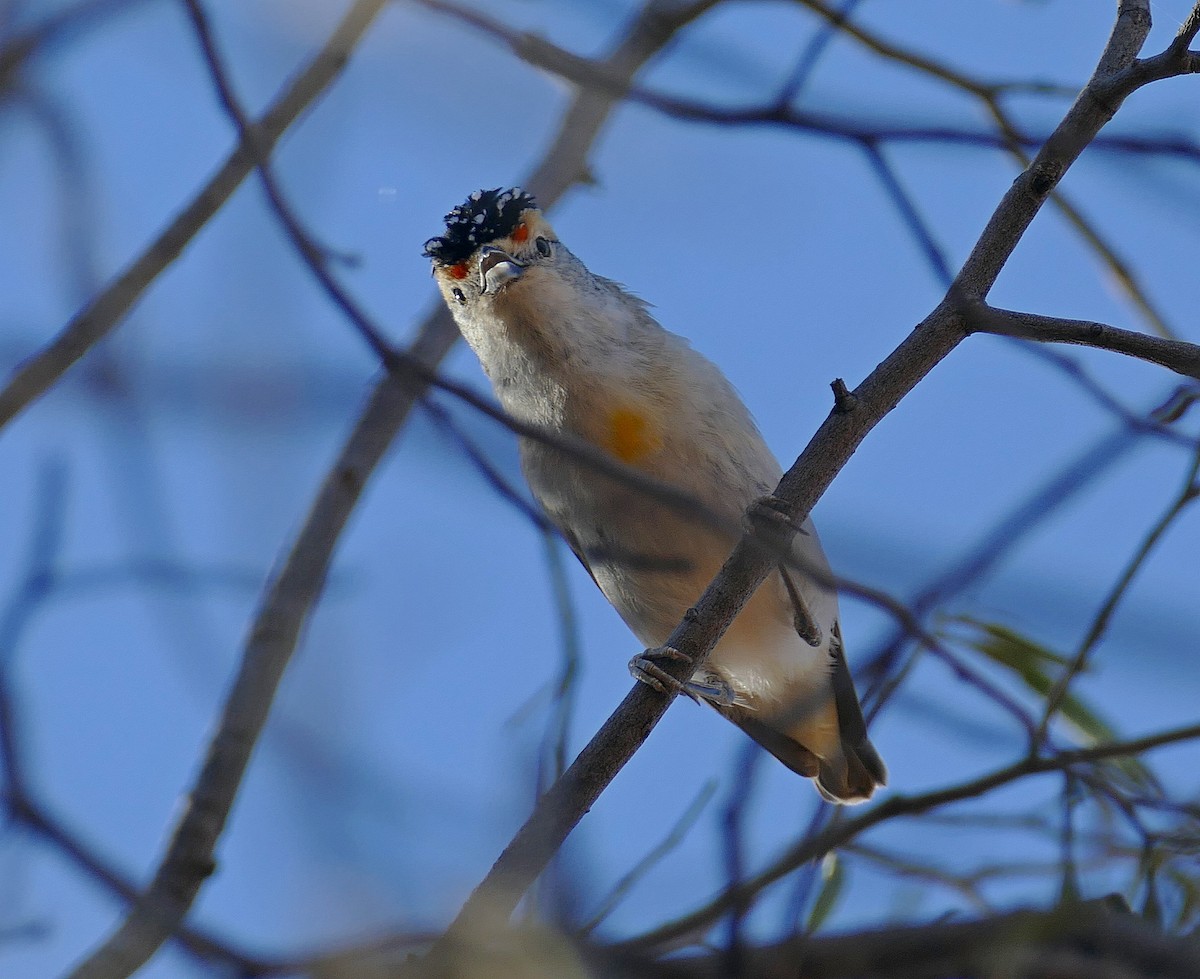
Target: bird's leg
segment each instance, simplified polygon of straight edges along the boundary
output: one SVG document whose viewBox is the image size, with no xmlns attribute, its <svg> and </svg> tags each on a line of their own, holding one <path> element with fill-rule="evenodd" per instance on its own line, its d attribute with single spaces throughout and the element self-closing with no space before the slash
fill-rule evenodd
<svg viewBox="0 0 1200 979">
<path fill-rule="evenodd" d="M 669 645 L 646 650 L 629 661 L 629 670 L 634 677 L 661 693 L 681 692 L 699 700 L 708 701 L 718 706 L 732 706 L 737 700 L 730 684 L 711 674 L 707 675 L 704 681 L 693 680 L 679 681 L 660 666 L 658 662 L 693 662 L 691 657 Z"/>
<path fill-rule="evenodd" d="M 782 556 L 786 554 L 788 547 L 787 535 L 791 532 L 804 533 L 803 528 L 796 528 L 787 513 L 788 507 L 783 500 L 772 495 L 756 499 L 747 510 L 747 519 L 753 531 L 761 537 L 766 545 L 776 550 Z M 820 646 L 823 641 L 822 631 L 809 610 L 785 562 L 788 558 L 784 557 L 780 564 L 779 571 L 793 609 L 794 626 L 798 634 L 812 647 Z"/>
</svg>

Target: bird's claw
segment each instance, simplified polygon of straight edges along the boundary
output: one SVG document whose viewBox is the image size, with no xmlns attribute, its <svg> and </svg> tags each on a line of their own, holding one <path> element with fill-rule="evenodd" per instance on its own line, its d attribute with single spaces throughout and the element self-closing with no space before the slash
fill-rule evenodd
<svg viewBox="0 0 1200 979">
<path fill-rule="evenodd" d="M 629 661 L 628 667 L 634 678 L 663 694 L 678 693 L 685 685 L 662 668 L 658 662 L 692 662 L 692 658 L 671 646 L 662 646 L 646 650 Z"/>
<path fill-rule="evenodd" d="M 750 528 L 768 539 L 775 539 L 786 534 L 805 534 L 809 532 L 792 520 L 792 504 L 771 492 L 764 497 L 759 497 L 746 508 L 746 517 L 750 524 Z"/>
<path fill-rule="evenodd" d="M 774 541 L 784 539 L 787 534 L 801 531 L 794 523 L 790 515 L 791 506 L 778 496 L 767 495 L 754 500 L 747 509 L 747 519 L 751 529 L 768 540 Z"/>
<path fill-rule="evenodd" d="M 682 693 L 697 700 L 708 702 L 718 707 L 733 707 L 737 702 L 737 697 L 731 685 L 726 681 L 712 674 L 705 674 L 704 679 L 680 681 L 665 670 L 659 663 L 678 662 L 693 663 L 693 658 L 669 645 L 647 650 L 629 662 L 629 670 L 634 677 L 664 695 Z"/>
</svg>

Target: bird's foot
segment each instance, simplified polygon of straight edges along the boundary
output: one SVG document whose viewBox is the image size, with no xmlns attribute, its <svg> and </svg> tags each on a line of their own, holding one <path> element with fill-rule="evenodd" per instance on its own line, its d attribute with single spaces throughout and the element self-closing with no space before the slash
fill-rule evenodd
<svg viewBox="0 0 1200 979">
<path fill-rule="evenodd" d="M 746 516 L 750 529 L 768 542 L 782 544 L 790 534 L 805 532 L 793 522 L 790 514 L 791 506 L 781 498 L 773 495 L 767 495 L 754 500 L 748 508 Z"/>
<path fill-rule="evenodd" d="M 679 692 L 686 685 L 663 669 L 660 663 L 679 662 L 693 663 L 692 658 L 671 646 L 662 646 L 649 649 L 630 660 L 628 667 L 634 678 L 663 694 Z"/>
<path fill-rule="evenodd" d="M 644 651 L 629 662 L 629 670 L 634 677 L 661 693 L 683 693 L 697 700 L 702 700 L 719 707 L 731 707 L 737 703 L 736 695 L 729 683 L 713 674 L 707 673 L 702 680 L 679 681 L 664 669 L 659 663 L 678 662 L 693 663 L 691 657 L 672 647 L 664 646 Z"/>
</svg>

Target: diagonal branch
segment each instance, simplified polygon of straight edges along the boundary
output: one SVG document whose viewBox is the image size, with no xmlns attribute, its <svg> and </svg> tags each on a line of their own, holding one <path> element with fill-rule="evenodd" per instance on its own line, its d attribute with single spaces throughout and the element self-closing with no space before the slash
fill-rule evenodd
<svg viewBox="0 0 1200 979">
<path fill-rule="evenodd" d="M 1067 696 L 1071 684 L 1086 668 L 1092 652 L 1103 637 L 1118 606 L 1145 562 L 1178 517 L 1200 497 L 1200 450 L 1192 461 L 1180 490 L 1141 542 L 1109 593 L 1070 663 L 1047 695 L 1043 717 L 1038 730 L 1040 739 L 1044 738 L 1051 720 L 1061 707 Z"/>
<path fill-rule="evenodd" d="M 1065 172 L 1140 82 L 1128 72 L 1151 27 L 1148 0 L 1121 3 L 1116 22 L 1094 75 L 1031 164 L 1004 195 L 945 299 L 870 376 L 830 414 L 775 490 L 792 522 L 801 522 L 867 434 L 966 336 L 964 302 L 982 302 L 1027 228 Z M 434 954 L 448 952 L 481 922 L 505 918 L 563 841 L 660 720 L 674 697 L 637 683 L 564 775 L 547 793 L 461 910 Z M 773 561 L 752 538 L 744 537 L 699 601 L 670 636 L 666 644 L 684 653 L 688 663 L 672 664 L 670 673 L 681 682 L 700 666 L 746 600 L 770 572 Z"/>
<path fill-rule="evenodd" d="M 162 272 L 177 259 L 188 244 L 227 201 L 256 164 L 249 144 L 239 144 L 214 176 L 133 263 L 77 314 L 48 345 L 18 367 L 0 394 L 0 429 L 52 386 L 79 359 L 116 327 Z M 308 107 L 338 77 L 367 28 L 385 6 L 388 0 L 357 0 L 317 55 L 252 128 L 256 143 L 269 151 Z"/>
</svg>

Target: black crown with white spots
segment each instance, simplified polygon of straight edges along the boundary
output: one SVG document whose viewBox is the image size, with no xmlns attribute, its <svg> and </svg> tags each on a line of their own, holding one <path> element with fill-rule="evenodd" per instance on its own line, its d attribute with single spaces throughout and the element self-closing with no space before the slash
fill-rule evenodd
<svg viewBox="0 0 1200 979">
<path fill-rule="evenodd" d="M 510 234 L 517 226 L 521 212 L 536 205 L 534 198 L 519 188 L 501 189 L 475 191 L 463 204 L 456 207 L 445 216 L 447 230 L 445 235 L 429 239 L 424 246 L 424 255 L 441 265 L 451 265 L 465 260 L 481 245 Z"/>
</svg>

